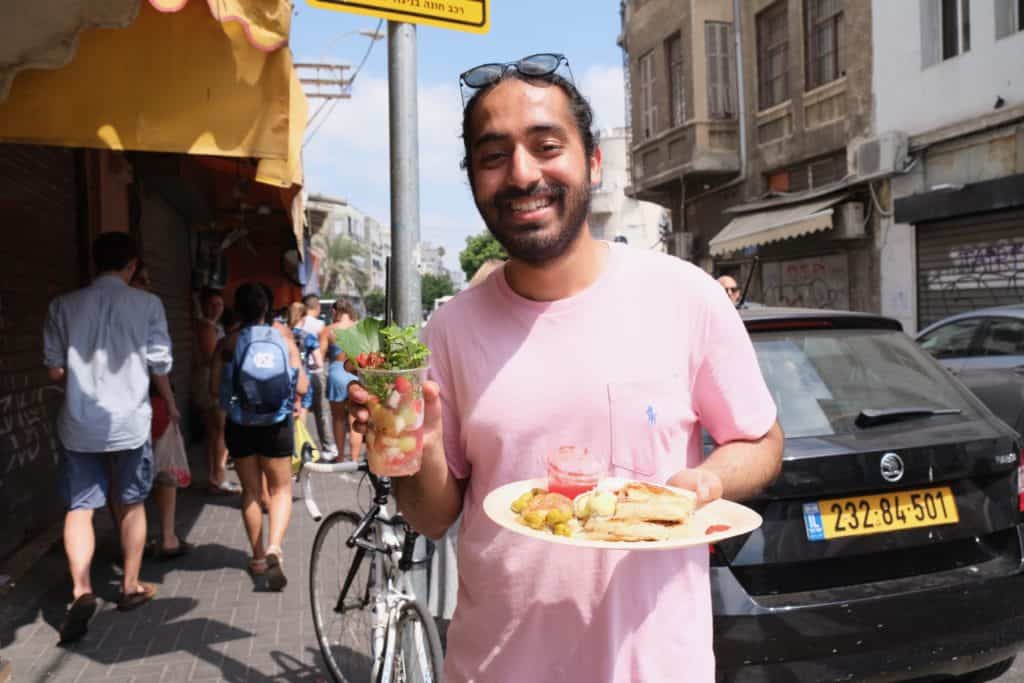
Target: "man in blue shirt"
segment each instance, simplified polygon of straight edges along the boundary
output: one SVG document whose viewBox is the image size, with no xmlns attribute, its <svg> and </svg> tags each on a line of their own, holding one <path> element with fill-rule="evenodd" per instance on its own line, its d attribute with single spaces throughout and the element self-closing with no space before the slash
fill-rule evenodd
<svg viewBox="0 0 1024 683">
<path fill-rule="evenodd" d="M 55 299 L 50 305 L 44 329 L 44 362 L 51 380 L 65 387 L 64 401 L 58 421 L 58 434 L 61 445 L 60 487 L 67 507 L 64 529 L 64 541 L 73 582 L 73 599 L 61 627 L 61 643 L 71 642 L 83 636 L 97 604 L 91 587 L 90 568 L 95 546 L 93 511 L 106 505 L 109 498 L 119 513 L 124 572 L 119 610 L 135 609 L 153 598 L 155 587 L 138 580 L 146 532 L 145 500 L 150 491 L 154 475 L 150 437 L 152 411 L 148 399 L 150 378 L 168 405 L 172 422 L 180 421 L 168 378 L 172 364 L 171 345 L 164 309 L 157 296 L 128 286 L 138 264 L 138 248 L 129 234 L 105 233 L 94 241 L 93 257 L 98 275 L 90 286 Z"/>
</svg>

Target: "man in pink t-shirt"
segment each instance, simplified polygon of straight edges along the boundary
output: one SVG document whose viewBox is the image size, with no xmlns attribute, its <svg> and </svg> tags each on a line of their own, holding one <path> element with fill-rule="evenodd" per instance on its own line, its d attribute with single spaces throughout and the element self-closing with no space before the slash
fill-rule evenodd
<svg viewBox="0 0 1024 683">
<path fill-rule="evenodd" d="M 591 550 L 548 544 L 501 529 L 484 514 L 481 503 L 488 492 L 506 483 L 545 475 L 544 456 L 561 444 L 576 444 L 608 462 L 613 475 L 695 489 L 702 502 L 721 496 L 742 500 L 773 480 L 781 463 L 782 435 L 745 328 L 721 287 L 705 273 L 685 261 L 592 239 L 587 224 L 591 187 L 600 181 L 601 155 L 591 132 L 592 111 L 571 83 L 556 72 L 565 59 L 552 55 L 550 61 L 522 61 L 483 74 L 473 69 L 462 76 L 477 91 L 467 105 L 463 128 L 468 176 L 480 214 L 511 258 L 478 287 L 465 291 L 435 313 L 426 331 L 434 382 L 427 385 L 423 467 L 417 475 L 395 481 L 400 508 L 415 528 L 436 539 L 462 514 L 458 543 L 459 592 L 449 637 L 445 668 L 447 681 L 685 681 L 709 683 L 715 679 L 707 548 L 657 552 Z M 720 445 L 703 459 L 701 427 Z M 353 386 L 352 401 L 362 403 L 366 393 Z"/>
</svg>

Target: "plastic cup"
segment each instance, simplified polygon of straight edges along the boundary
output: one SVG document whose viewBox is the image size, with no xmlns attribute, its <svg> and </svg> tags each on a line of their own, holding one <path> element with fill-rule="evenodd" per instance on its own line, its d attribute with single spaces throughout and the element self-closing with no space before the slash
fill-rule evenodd
<svg viewBox="0 0 1024 683">
<path fill-rule="evenodd" d="M 596 487 L 600 479 L 607 470 L 606 465 L 589 453 L 588 449 L 571 446 L 562 446 L 549 454 L 547 458 L 548 490 L 554 493 L 560 493 L 571 499 Z"/>
<path fill-rule="evenodd" d="M 421 468 L 423 444 L 423 420 L 424 406 L 422 388 L 429 369 L 423 368 L 396 370 L 361 368 L 358 372 L 360 382 L 370 395 L 369 405 L 370 417 L 366 440 L 368 452 L 368 465 L 371 472 L 378 476 L 395 477 L 413 475 Z"/>
</svg>

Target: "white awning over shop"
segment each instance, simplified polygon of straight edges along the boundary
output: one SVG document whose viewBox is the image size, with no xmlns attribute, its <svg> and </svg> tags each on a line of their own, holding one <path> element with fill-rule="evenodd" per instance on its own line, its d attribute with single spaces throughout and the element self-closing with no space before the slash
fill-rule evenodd
<svg viewBox="0 0 1024 683">
<path fill-rule="evenodd" d="M 844 194 L 830 197 L 826 199 L 741 215 L 733 219 L 709 242 L 710 252 L 713 256 L 721 256 L 747 248 L 792 238 L 825 230 L 830 230 L 833 226 L 833 206 L 843 201 L 850 195 Z"/>
</svg>

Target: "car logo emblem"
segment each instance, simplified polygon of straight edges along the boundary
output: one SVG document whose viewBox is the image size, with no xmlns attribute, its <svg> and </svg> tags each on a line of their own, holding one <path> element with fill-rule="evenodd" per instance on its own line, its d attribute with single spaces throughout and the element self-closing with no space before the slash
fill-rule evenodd
<svg viewBox="0 0 1024 683">
<path fill-rule="evenodd" d="M 903 460 L 900 456 L 892 452 L 888 452 L 883 455 L 880 462 L 881 473 L 883 478 L 889 482 L 897 482 L 902 478 L 905 469 Z"/>
</svg>

